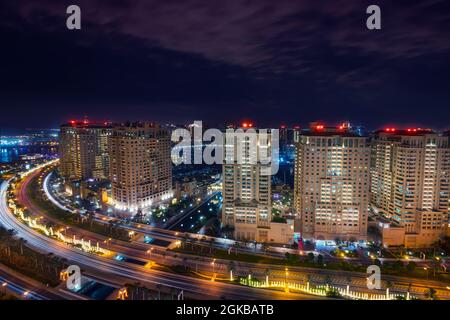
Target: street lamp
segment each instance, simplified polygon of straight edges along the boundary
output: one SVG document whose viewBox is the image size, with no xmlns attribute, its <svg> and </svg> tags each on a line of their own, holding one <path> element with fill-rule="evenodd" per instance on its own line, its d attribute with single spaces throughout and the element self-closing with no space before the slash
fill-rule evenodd
<svg viewBox="0 0 450 320">
<path fill-rule="evenodd" d="M 288 292 L 288 284 L 287 280 L 288 276 L 288 269 L 286 266 L 285 271 L 285 291 Z"/>
<path fill-rule="evenodd" d="M 7 282 L 4 282 L 4 284 L 3 282 L 1 286 L 2 290 L 4 290 L 4 291 L 6 295 L 6 290 Z"/>
<path fill-rule="evenodd" d="M 213 259 L 212 263 L 211 261 L 211 264 L 213 268 L 213 275 L 215 272 L 215 263 L 216 259 Z"/>
<path fill-rule="evenodd" d="M 422 268 L 427 272 L 427 281 L 428 279 L 428 268 L 426 267 Z"/>
</svg>

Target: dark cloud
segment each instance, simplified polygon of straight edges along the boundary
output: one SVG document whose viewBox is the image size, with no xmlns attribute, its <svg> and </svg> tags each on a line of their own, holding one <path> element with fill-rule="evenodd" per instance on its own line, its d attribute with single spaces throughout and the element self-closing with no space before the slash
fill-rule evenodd
<svg viewBox="0 0 450 320">
<path fill-rule="evenodd" d="M 376 1 L 382 10 L 382 31 L 370 31 L 365 28 L 366 8 L 372 1 L 335 0 L 331 1 L 244 0 L 214 1 L 187 0 L 179 1 L 119 1 L 83 0 L 75 2 L 82 8 L 83 30 L 77 33 L 65 30 L 65 8 L 74 1 L 38 0 L 25 2 L 7 1 L 3 6 L 0 25 L 6 30 L 3 37 L 12 42 L 9 53 L 2 52 L 10 62 L 3 66 L 9 80 L 3 79 L 3 101 L 30 107 L 31 102 L 63 106 L 59 114 L 63 115 L 80 106 L 97 106 L 98 114 L 107 113 L 120 117 L 121 109 L 128 108 L 144 117 L 191 119 L 195 117 L 230 120 L 253 116 L 262 122 L 281 121 L 305 122 L 317 118 L 341 120 L 347 118 L 376 126 L 386 121 L 411 122 L 416 118 L 436 126 L 447 126 L 445 117 L 436 118 L 437 113 L 448 115 L 450 89 L 447 79 L 450 51 L 450 4 L 445 0 L 413 1 Z M 27 98 L 18 99 L 19 92 Z M 15 119 L 13 111 L 8 119 Z M 86 113 L 94 108 L 84 108 Z"/>
</svg>

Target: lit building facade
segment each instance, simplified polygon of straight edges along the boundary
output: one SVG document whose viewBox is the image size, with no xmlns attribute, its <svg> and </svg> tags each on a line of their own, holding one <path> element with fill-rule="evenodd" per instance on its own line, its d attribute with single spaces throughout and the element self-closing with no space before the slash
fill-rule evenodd
<svg viewBox="0 0 450 320">
<path fill-rule="evenodd" d="M 256 134 L 256 140 L 252 140 L 241 134 L 231 141 L 227 140 L 225 144 L 225 161 L 223 165 L 223 178 L 222 191 L 223 195 L 222 218 L 222 225 L 234 228 L 234 237 L 239 240 L 245 240 L 261 242 L 268 242 L 287 243 L 292 241 L 293 235 L 293 225 L 272 223 L 271 174 L 263 174 L 263 170 L 270 170 L 270 164 L 263 164 L 258 161 L 253 163 L 250 158 L 262 153 L 270 157 L 272 151 L 271 146 L 273 135 L 269 134 L 267 141 L 261 143 L 260 136 Z M 252 124 L 243 124 L 244 129 L 252 128 Z M 237 161 L 239 153 L 242 161 Z"/>
<path fill-rule="evenodd" d="M 154 123 L 130 123 L 114 126 L 109 142 L 110 158 L 111 202 L 118 210 L 127 211 L 133 214 L 148 208 L 153 204 L 170 199 L 173 195 L 172 184 L 172 166 L 170 152 L 170 136 L 167 130 Z"/>
<path fill-rule="evenodd" d="M 367 236 L 368 220 L 370 147 L 368 138 L 352 133 L 349 125 L 342 125 L 336 128 L 326 127 L 322 124 L 312 123 L 309 130 L 303 131 L 297 144 L 296 149 L 295 177 L 294 182 L 294 209 L 299 216 L 301 236 L 306 239 L 331 240 L 338 238 L 342 240 L 364 240 Z"/>
<path fill-rule="evenodd" d="M 109 176 L 109 164 L 108 139 L 111 134 L 111 127 L 107 124 L 94 124 L 90 123 L 86 120 L 80 122 L 72 121 L 60 127 L 60 142 L 59 146 L 60 162 L 60 170 L 61 174 L 67 181 L 72 180 L 101 179 L 107 179 Z"/>
<path fill-rule="evenodd" d="M 382 229 L 385 236 L 385 244 L 402 244 L 408 247 L 419 247 L 428 246 L 437 241 L 445 232 L 448 216 L 450 165 L 450 155 L 449 140 L 447 136 L 435 133 L 429 129 L 417 129 L 398 130 L 392 128 L 376 132 L 372 143 L 371 178 L 371 204 L 396 223 Z M 395 233 L 401 236 L 393 237 L 388 233 L 393 232 L 396 227 Z M 403 228 L 403 234 L 397 230 Z"/>
</svg>

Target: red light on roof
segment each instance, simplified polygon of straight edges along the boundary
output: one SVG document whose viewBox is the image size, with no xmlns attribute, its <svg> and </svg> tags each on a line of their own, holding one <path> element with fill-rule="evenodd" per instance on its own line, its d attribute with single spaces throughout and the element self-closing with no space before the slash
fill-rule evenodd
<svg viewBox="0 0 450 320">
<path fill-rule="evenodd" d="M 316 130 L 323 130 L 324 128 L 324 126 L 322 125 L 317 125 L 316 128 Z"/>
<path fill-rule="evenodd" d="M 294 129 L 296 129 L 296 130 L 301 128 L 299 127 L 301 126 L 296 125 L 295 127 L 294 125 Z"/>
<path fill-rule="evenodd" d="M 286 125 L 281 125 L 280 127 L 281 129 L 285 129 L 286 127 Z"/>
<path fill-rule="evenodd" d="M 248 126 L 248 123 L 245 122 L 241 125 L 245 128 L 249 127 Z"/>
<path fill-rule="evenodd" d="M 74 120 L 70 120 L 70 124 L 75 124 L 77 122 Z"/>
<path fill-rule="evenodd" d="M 253 127 L 253 123 L 249 123 L 248 125 L 250 128 Z"/>
</svg>

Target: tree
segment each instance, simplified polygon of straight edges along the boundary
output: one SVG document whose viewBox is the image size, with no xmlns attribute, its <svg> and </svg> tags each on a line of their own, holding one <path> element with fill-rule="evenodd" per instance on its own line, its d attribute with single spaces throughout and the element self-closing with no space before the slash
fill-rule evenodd
<svg viewBox="0 0 450 320">
<path fill-rule="evenodd" d="M 406 268 L 409 273 L 415 272 L 413 271 L 415 270 L 417 266 L 415 262 L 414 261 L 410 261 L 407 265 Z"/>
<path fill-rule="evenodd" d="M 267 243 L 265 242 L 264 241 L 261 245 L 261 249 L 263 252 L 265 254 L 269 247 Z"/>
<path fill-rule="evenodd" d="M 375 259 L 374 262 L 375 265 L 380 266 L 382 265 L 381 260 L 377 259 Z"/>
<path fill-rule="evenodd" d="M 334 240 L 337 246 L 341 243 L 341 239 L 338 237 L 337 236 Z"/>
<path fill-rule="evenodd" d="M 170 289 L 171 300 L 175 300 L 174 297 L 175 295 L 176 297 L 177 289 L 173 287 L 172 287 Z"/>
<path fill-rule="evenodd" d="M 215 242 L 214 238 L 210 238 L 209 241 L 210 249 L 210 253 L 211 255 L 214 248 L 214 244 Z"/>
<path fill-rule="evenodd" d="M 432 288 L 430 288 L 426 291 L 425 296 L 430 300 L 436 300 L 437 298 L 436 294 L 436 290 Z"/>
<path fill-rule="evenodd" d="M 158 300 L 161 300 L 161 292 L 162 286 L 161 284 L 157 284 L 156 287 L 156 288 L 158 292 Z"/>
<path fill-rule="evenodd" d="M 324 279 L 324 283 L 327 287 L 331 285 L 332 285 L 332 280 L 330 276 L 328 275 L 326 275 Z"/>
<path fill-rule="evenodd" d="M 326 296 L 332 298 L 340 298 L 341 296 L 341 295 L 337 289 L 331 289 L 326 291 Z"/>
<path fill-rule="evenodd" d="M 317 257 L 317 263 L 320 265 L 324 264 L 323 263 L 323 255 L 319 254 Z"/>
<path fill-rule="evenodd" d="M 233 271 L 234 271 L 235 267 L 235 265 L 234 261 L 230 261 L 228 264 L 228 272 Z"/>
<path fill-rule="evenodd" d="M 184 249 L 188 240 L 189 236 L 187 233 L 184 233 L 181 239 L 181 244 L 183 249 Z"/>
<path fill-rule="evenodd" d="M 389 289 L 393 287 L 393 283 L 391 281 L 387 280 L 386 283 L 386 288 Z"/>
<path fill-rule="evenodd" d="M 346 276 L 346 279 L 347 285 L 351 285 L 352 283 L 352 278 L 350 276 Z"/>
</svg>

